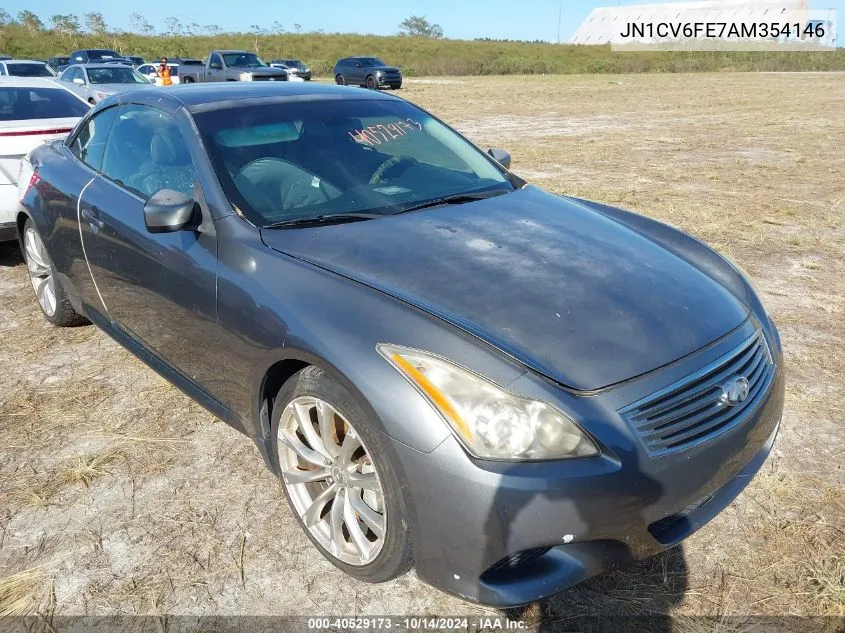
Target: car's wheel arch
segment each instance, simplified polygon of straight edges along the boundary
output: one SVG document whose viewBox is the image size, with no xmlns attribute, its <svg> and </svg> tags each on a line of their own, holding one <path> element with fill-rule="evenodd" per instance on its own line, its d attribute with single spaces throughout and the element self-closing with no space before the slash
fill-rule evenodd
<svg viewBox="0 0 845 633">
<path fill-rule="evenodd" d="M 272 432 L 273 404 L 277 394 L 284 385 L 301 371 L 310 366 L 317 366 L 341 384 L 366 414 L 369 423 L 373 424 L 376 430 L 387 435 L 380 418 L 367 399 L 350 379 L 332 363 L 315 353 L 302 349 L 285 346 L 268 358 L 268 362 L 262 363 L 263 369 L 257 378 L 253 392 L 251 407 L 255 438 L 267 464 L 274 472 L 278 472 L 277 460 L 270 449 L 270 441 Z"/>
</svg>

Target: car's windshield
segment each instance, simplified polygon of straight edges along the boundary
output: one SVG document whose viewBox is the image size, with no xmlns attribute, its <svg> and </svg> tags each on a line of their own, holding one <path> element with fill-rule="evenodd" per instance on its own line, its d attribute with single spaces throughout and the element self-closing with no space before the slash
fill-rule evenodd
<svg viewBox="0 0 845 633">
<path fill-rule="evenodd" d="M 51 71 L 46 64 L 34 63 L 6 63 L 6 67 L 8 75 L 22 77 L 51 77 L 56 76 Z"/>
<path fill-rule="evenodd" d="M 356 100 L 332 100 L 245 106 L 198 113 L 194 117 L 219 179 L 231 202 L 256 224 L 263 225 L 289 220 L 314 218 L 342 213 L 395 214 L 426 202 L 453 195 L 514 190 L 503 169 L 452 130 L 418 108 L 400 100 Z"/>
<path fill-rule="evenodd" d="M 385 62 L 378 58 L 360 58 L 360 62 L 364 66 L 370 67 L 377 66 L 386 66 Z"/>
<path fill-rule="evenodd" d="M 35 88 L 13 87 L 0 87 L 0 121 L 81 117 L 89 110 L 89 106 L 69 92 L 62 88 Z"/>
<path fill-rule="evenodd" d="M 146 84 L 150 82 L 147 79 L 133 69 L 125 66 L 117 66 L 106 68 L 89 68 L 87 70 L 90 83 L 95 84 Z"/>
<path fill-rule="evenodd" d="M 226 66 L 231 67 L 245 68 L 252 67 L 261 67 L 266 66 L 265 62 L 256 55 L 252 53 L 227 53 L 222 55 Z"/>
<path fill-rule="evenodd" d="M 88 50 L 87 53 L 89 60 L 94 60 L 111 59 L 115 58 L 120 57 L 115 51 L 109 50 Z"/>
</svg>

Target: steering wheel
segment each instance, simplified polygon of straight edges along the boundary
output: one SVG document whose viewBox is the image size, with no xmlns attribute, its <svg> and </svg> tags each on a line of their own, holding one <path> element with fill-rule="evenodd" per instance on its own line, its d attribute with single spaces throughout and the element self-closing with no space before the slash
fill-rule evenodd
<svg viewBox="0 0 845 633">
<path fill-rule="evenodd" d="M 371 185 L 380 183 L 385 173 L 402 163 L 408 163 L 406 169 L 419 163 L 415 158 L 400 155 L 396 155 L 390 157 L 380 164 L 371 177 L 369 181 Z"/>
</svg>

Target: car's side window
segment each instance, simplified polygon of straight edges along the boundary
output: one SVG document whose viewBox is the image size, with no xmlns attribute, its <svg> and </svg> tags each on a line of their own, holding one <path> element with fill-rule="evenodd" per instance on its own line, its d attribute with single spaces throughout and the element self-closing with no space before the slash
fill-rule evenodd
<svg viewBox="0 0 845 633">
<path fill-rule="evenodd" d="M 98 113 L 89 119 L 79 130 L 76 135 L 68 144 L 70 151 L 79 159 L 95 170 L 100 170 L 109 131 L 118 113 L 118 107 L 112 107 Z"/>
<path fill-rule="evenodd" d="M 109 138 L 101 171 L 109 179 L 145 199 L 162 189 L 169 189 L 192 196 L 196 177 L 196 170 L 186 141 L 173 117 L 153 107 L 138 105 L 122 106 Z"/>
<path fill-rule="evenodd" d="M 216 54 L 215 54 L 211 56 L 210 61 L 210 65 L 218 65 L 222 67 L 222 60 L 220 56 Z"/>
<path fill-rule="evenodd" d="M 5 65 L 0 65 L 0 75 L 6 75 Z"/>
</svg>

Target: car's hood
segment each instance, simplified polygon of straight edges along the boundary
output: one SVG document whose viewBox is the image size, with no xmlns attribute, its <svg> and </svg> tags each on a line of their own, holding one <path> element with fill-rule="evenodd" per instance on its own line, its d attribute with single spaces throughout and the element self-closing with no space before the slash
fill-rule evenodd
<svg viewBox="0 0 845 633">
<path fill-rule="evenodd" d="M 594 390 L 648 372 L 700 349 L 739 325 L 749 315 L 746 305 L 713 278 L 637 231 L 571 200 L 528 187 L 517 192 L 467 204 L 432 209 L 377 220 L 310 228 L 262 231 L 263 239 L 272 248 L 331 270 L 406 301 L 468 331 L 560 383 L 579 390 Z"/>
<path fill-rule="evenodd" d="M 368 69 L 373 71 L 390 72 L 400 72 L 399 68 L 395 67 L 387 66 L 378 66 Z"/>
<path fill-rule="evenodd" d="M 235 69 L 243 72 L 247 72 L 255 74 L 278 75 L 282 75 L 287 74 L 285 70 L 281 68 L 268 66 L 258 67 L 253 66 L 249 67 L 229 66 L 230 69 Z"/>
</svg>

